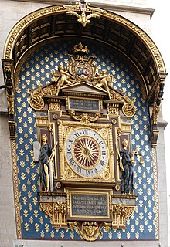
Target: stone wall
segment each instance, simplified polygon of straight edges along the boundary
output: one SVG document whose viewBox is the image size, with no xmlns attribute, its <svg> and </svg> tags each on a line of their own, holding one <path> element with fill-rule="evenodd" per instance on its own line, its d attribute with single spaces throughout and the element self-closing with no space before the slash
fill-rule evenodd
<svg viewBox="0 0 170 247">
<path fill-rule="evenodd" d="M 14 199 L 13 192 L 12 171 L 12 167 L 11 152 L 9 136 L 8 123 L 8 117 L 5 115 L 0 115 L 0 246 L 4 247 L 8 247 L 12 246 L 12 240 L 16 239 L 16 231 L 15 220 Z"/>
</svg>

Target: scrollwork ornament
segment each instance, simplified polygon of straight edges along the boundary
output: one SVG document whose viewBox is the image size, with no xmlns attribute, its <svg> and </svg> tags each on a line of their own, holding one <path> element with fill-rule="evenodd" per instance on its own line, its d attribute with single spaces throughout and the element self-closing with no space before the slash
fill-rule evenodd
<svg viewBox="0 0 170 247">
<path fill-rule="evenodd" d="M 105 169 L 103 176 L 106 181 L 109 180 L 111 176 L 110 173 L 109 169 L 107 169 L 106 171 Z"/>
<path fill-rule="evenodd" d="M 38 88 L 32 92 L 31 93 L 29 100 L 29 103 L 32 108 L 36 110 L 40 110 L 44 108 L 44 102 L 43 98 L 44 94 L 42 88 L 43 87 L 40 87 Z"/>
<path fill-rule="evenodd" d="M 111 121 L 113 125 L 117 124 L 118 120 L 117 122 L 117 119 L 112 119 L 112 121 Z"/>
<path fill-rule="evenodd" d="M 136 110 L 134 104 L 132 100 L 130 103 L 124 103 L 123 107 L 122 108 L 122 112 L 123 112 L 125 116 L 129 117 L 133 117 L 134 115 Z"/>
<path fill-rule="evenodd" d="M 111 223 L 104 222 L 104 231 L 107 232 L 111 231 L 112 227 L 111 228 Z"/>
<path fill-rule="evenodd" d="M 73 171 L 68 167 L 67 168 L 65 171 L 65 177 L 66 179 L 70 179 L 74 177 L 73 175 Z"/>
<path fill-rule="evenodd" d="M 72 111 L 69 111 L 71 117 L 75 120 L 79 121 L 83 123 L 87 123 L 86 124 L 88 123 L 97 121 L 100 116 L 100 113 L 95 113 L 94 117 L 93 115 L 92 117 L 91 115 L 87 113 L 83 113 L 79 115 L 76 115 L 76 112 L 74 110 L 70 110 Z"/>
<path fill-rule="evenodd" d="M 41 209 L 45 212 L 46 216 L 47 214 L 48 216 L 52 221 L 53 215 L 53 203 L 40 203 L 40 204 Z"/>
</svg>

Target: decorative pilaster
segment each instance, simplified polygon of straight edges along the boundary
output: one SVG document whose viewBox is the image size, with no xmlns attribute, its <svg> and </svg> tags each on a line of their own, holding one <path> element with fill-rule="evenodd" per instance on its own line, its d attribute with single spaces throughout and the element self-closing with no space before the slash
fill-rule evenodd
<svg viewBox="0 0 170 247">
<path fill-rule="evenodd" d="M 3 66 L 4 79 L 5 83 L 6 90 L 8 105 L 9 123 L 10 136 L 10 139 L 15 139 L 15 129 L 14 112 L 14 64 L 13 59 L 4 59 L 2 60 Z"/>
</svg>

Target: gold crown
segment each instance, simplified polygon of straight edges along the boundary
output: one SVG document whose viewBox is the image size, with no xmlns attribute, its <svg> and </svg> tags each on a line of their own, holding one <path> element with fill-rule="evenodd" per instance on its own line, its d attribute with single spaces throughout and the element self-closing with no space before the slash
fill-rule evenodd
<svg viewBox="0 0 170 247">
<path fill-rule="evenodd" d="M 89 51 L 87 47 L 88 46 L 83 46 L 81 42 L 79 44 L 74 46 L 73 49 L 74 53 L 86 53 L 86 55 Z"/>
</svg>

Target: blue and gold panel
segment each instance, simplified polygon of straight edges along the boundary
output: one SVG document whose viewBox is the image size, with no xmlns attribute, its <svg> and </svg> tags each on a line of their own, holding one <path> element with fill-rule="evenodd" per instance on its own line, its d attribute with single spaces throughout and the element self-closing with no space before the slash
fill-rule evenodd
<svg viewBox="0 0 170 247">
<path fill-rule="evenodd" d="M 64 42 L 46 45 L 34 53 L 22 66 L 19 78 L 19 86 L 15 96 L 16 128 L 17 144 L 16 148 L 17 160 L 17 164 L 19 171 L 19 183 L 20 209 L 22 232 L 23 239 L 47 239 L 80 240 L 80 236 L 75 232 L 68 229 L 55 229 L 51 224 L 49 219 L 40 208 L 38 200 L 39 178 L 39 164 L 33 161 L 33 142 L 37 140 L 37 135 L 35 121 L 36 116 L 34 111 L 30 106 L 28 100 L 31 91 L 41 85 L 43 86 L 51 83 L 51 72 L 56 69 L 60 63 L 66 64 L 69 58 L 69 54 L 72 48 L 77 42 L 73 40 L 68 41 Z M 127 222 L 127 227 L 123 230 L 111 230 L 107 232 L 103 229 L 102 240 L 153 240 L 158 238 L 158 224 L 157 220 L 158 218 L 156 194 L 154 183 L 154 176 L 153 165 L 151 159 L 151 148 L 149 140 L 150 130 L 150 126 L 148 108 L 147 102 L 141 98 L 140 81 L 136 77 L 131 70 L 130 65 L 122 63 L 117 57 L 113 50 L 109 50 L 104 46 L 102 46 L 95 42 L 85 40 L 84 44 L 88 46 L 91 54 L 96 57 L 95 62 L 99 69 L 106 70 L 116 78 L 114 89 L 121 90 L 128 96 L 133 99 L 137 110 L 132 120 L 132 149 L 139 149 L 145 162 L 142 165 L 137 162 L 135 164 L 134 182 L 135 192 L 138 196 L 137 201 L 137 206 L 133 215 Z"/>
</svg>

